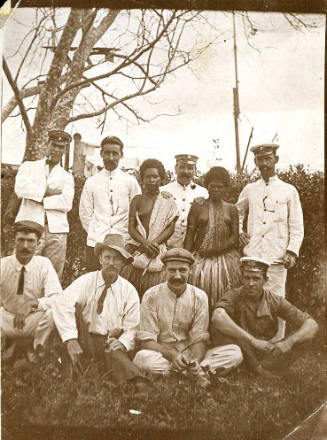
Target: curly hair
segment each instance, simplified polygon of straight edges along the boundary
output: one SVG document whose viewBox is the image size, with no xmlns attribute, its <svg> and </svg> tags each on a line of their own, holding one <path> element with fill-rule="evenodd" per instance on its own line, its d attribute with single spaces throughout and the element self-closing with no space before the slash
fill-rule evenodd
<svg viewBox="0 0 327 440">
<path fill-rule="evenodd" d="M 230 177 L 228 172 L 225 168 L 216 166 L 217 167 L 212 167 L 206 174 L 204 178 L 204 185 L 207 189 L 209 184 L 212 180 L 217 180 L 222 182 L 226 188 L 230 186 Z"/>
<path fill-rule="evenodd" d="M 146 170 L 150 168 L 154 168 L 158 171 L 161 181 L 165 181 L 164 180 L 166 176 L 166 172 L 162 162 L 156 159 L 147 159 L 141 164 L 140 169 L 140 176 L 143 181 L 144 174 Z"/>
</svg>

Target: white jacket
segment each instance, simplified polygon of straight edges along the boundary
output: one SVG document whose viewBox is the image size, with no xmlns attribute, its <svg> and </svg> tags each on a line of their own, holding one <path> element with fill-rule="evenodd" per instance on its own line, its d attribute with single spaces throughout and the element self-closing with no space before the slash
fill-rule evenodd
<svg viewBox="0 0 327 440">
<path fill-rule="evenodd" d="M 60 165 L 56 165 L 49 175 L 49 167 L 46 163 L 46 158 L 43 159 L 35 161 L 27 161 L 21 164 L 18 171 L 15 182 L 15 192 L 19 198 L 23 198 L 16 220 L 17 221 L 27 220 L 34 221 L 44 226 L 46 213 L 49 230 L 52 233 L 69 233 L 69 226 L 67 218 L 67 212 L 71 211 L 74 195 L 74 180 L 72 175 L 63 169 Z M 63 194 L 44 197 L 47 186 L 53 189 L 59 189 Z M 43 202 L 42 204 L 36 202 Z"/>
</svg>

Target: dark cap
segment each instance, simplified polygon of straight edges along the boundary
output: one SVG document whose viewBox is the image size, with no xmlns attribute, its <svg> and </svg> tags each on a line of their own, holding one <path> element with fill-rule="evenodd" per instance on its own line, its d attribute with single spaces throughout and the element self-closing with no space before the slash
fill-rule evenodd
<svg viewBox="0 0 327 440">
<path fill-rule="evenodd" d="M 14 228 L 15 232 L 35 232 L 39 239 L 40 238 L 42 234 L 44 229 L 43 226 L 38 223 L 37 223 L 33 221 L 25 220 L 23 221 L 19 221 L 14 224 Z"/>
<path fill-rule="evenodd" d="M 197 160 L 199 159 L 198 157 L 194 155 L 182 154 L 177 154 L 179 155 L 175 155 L 176 163 L 182 163 L 187 164 L 196 165 Z"/>
<path fill-rule="evenodd" d="M 256 272 L 265 272 L 269 269 L 270 263 L 260 258 L 254 257 L 243 257 L 240 259 L 241 263 L 241 268 L 245 270 Z"/>
<path fill-rule="evenodd" d="M 192 254 L 192 253 L 185 249 L 181 248 L 173 248 L 166 252 L 165 252 L 161 258 L 162 262 L 165 264 L 170 261 L 181 261 L 186 262 L 191 265 L 194 263 L 195 259 Z"/>
<path fill-rule="evenodd" d="M 121 147 L 121 151 L 123 149 L 124 145 L 123 143 L 118 137 L 114 136 L 107 136 L 101 141 L 101 145 L 99 146 L 103 147 L 103 146 L 108 144 L 119 145 Z"/>
<path fill-rule="evenodd" d="M 95 244 L 94 252 L 97 258 L 99 258 L 100 253 L 101 254 L 104 249 L 113 249 L 120 253 L 122 257 L 126 260 L 128 261 L 125 262 L 129 263 L 133 262 L 133 258 L 131 254 L 125 249 L 124 244 L 123 236 L 119 234 L 107 234 L 105 237 L 103 242 L 99 242 Z"/>
<path fill-rule="evenodd" d="M 273 153 L 275 153 L 279 146 L 278 144 L 268 143 L 264 144 L 262 144 L 251 147 L 250 150 L 251 151 L 253 152 L 255 156 L 260 155 L 260 156 L 267 155 Z"/>
<path fill-rule="evenodd" d="M 71 142 L 72 140 L 71 136 L 69 134 L 62 130 L 50 130 L 48 133 L 49 141 L 52 141 L 57 144 L 65 146 Z"/>
</svg>

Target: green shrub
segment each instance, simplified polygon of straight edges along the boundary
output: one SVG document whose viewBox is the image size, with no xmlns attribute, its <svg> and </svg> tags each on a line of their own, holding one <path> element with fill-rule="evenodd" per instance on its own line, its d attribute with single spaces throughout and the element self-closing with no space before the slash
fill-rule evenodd
<svg viewBox="0 0 327 440">
<path fill-rule="evenodd" d="M 305 235 L 297 265 L 289 271 L 287 284 L 288 298 L 301 309 L 306 310 L 318 318 L 322 317 L 325 309 L 324 298 L 325 287 L 324 283 L 325 277 L 325 261 L 324 246 L 325 242 L 324 193 L 324 175 L 320 172 L 306 170 L 301 164 L 295 167 L 291 167 L 286 171 L 279 173 L 280 177 L 296 187 L 300 195 L 304 216 Z M 75 177 L 75 195 L 73 207 L 68 216 L 70 225 L 70 233 L 68 237 L 67 256 L 64 273 L 63 284 L 65 287 L 85 271 L 85 254 L 86 234 L 80 222 L 78 210 L 80 195 L 86 179 Z M 1 213 L 2 225 L 6 225 L 5 216 L 5 211 L 14 188 L 14 175 L 7 175 L 2 179 L 1 194 Z M 241 176 L 232 176 L 232 183 L 228 201 L 235 202 L 241 190 L 248 182 L 257 179 L 256 175 L 245 174 Z M 6 232 L 2 237 L 3 254 L 5 254 L 12 238 L 12 234 Z M 168 172 L 167 182 L 172 178 L 172 173 Z M 138 178 L 138 172 L 132 170 L 132 174 Z"/>
</svg>

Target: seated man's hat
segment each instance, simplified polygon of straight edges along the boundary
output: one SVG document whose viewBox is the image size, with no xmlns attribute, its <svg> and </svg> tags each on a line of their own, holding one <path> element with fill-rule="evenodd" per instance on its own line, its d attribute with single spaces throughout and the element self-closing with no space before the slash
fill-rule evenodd
<svg viewBox="0 0 327 440">
<path fill-rule="evenodd" d="M 261 144 L 251 147 L 250 150 L 251 151 L 253 152 L 255 156 L 260 156 L 267 155 L 271 153 L 275 153 L 279 147 L 279 145 L 277 144 L 271 143 L 267 143 L 265 144 Z"/>
<path fill-rule="evenodd" d="M 191 265 L 194 263 L 195 259 L 192 254 L 192 253 L 185 249 L 181 248 L 173 248 L 166 252 L 165 252 L 161 258 L 162 262 L 165 264 L 170 261 L 181 261 L 186 262 Z"/>
<path fill-rule="evenodd" d="M 26 232 L 32 232 L 37 234 L 38 238 L 40 238 L 42 234 L 44 229 L 43 226 L 36 222 L 27 220 L 23 220 L 25 221 L 19 221 L 15 223 L 14 224 L 14 228 L 15 232 L 21 232 L 19 231 Z"/>
<path fill-rule="evenodd" d="M 62 130 L 50 130 L 49 132 L 48 130 L 48 135 L 49 141 L 53 141 L 54 143 L 58 145 L 65 146 L 68 144 L 72 141 L 72 137 L 66 132 Z"/>
<path fill-rule="evenodd" d="M 113 249 L 119 252 L 124 259 L 125 259 L 127 264 L 132 263 L 134 259 L 133 258 L 131 254 L 125 250 L 123 237 L 119 234 L 107 234 L 105 237 L 103 242 L 99 242 L 95 244 L 94 252 L 97 258 L 99 258 L 99 256 L 105 248 L 106 249 Z"/>
<path fill-rule="evenodd" d="M 240 259 L 241 263 L 241 268 L 249 271 L 258 272 L 265 272 L 269 269 L 270 263 L 260 258 L 254 257 L 243 257 Z"/>
<path fill-rule="evenodd" d="M 176 163 L 182 163 L 187 164 L 196 165 L 197 160 L 199 159 L 198 157 L 194 155 L 182 154 L 177 154 L 179 155 L 175 155 Z"/>
</svg>

